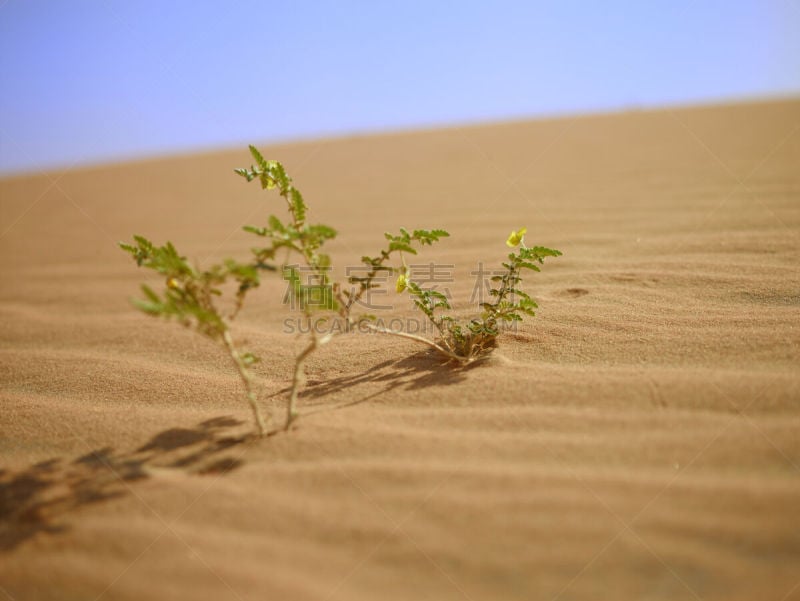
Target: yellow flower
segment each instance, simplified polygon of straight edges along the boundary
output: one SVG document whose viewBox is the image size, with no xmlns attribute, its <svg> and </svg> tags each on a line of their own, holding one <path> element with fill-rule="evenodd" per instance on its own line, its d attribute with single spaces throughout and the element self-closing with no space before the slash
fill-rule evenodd
<svg viewBox="0 0 800 601">
<path fill-rule="evenodd" d="M 512 247 L 512 248 L 518 246 L 522 241 L 527 229 L 524 227 L 516 231 L 512 231 L 508 238 L 506 242 L 507 246 Z"/>
<path fill-rule="evenodd" d="M 408 285 L 408 277 L 405 273 L 401 273 L 397 279 L 396 284 L 396 293 L 402 293 Z"/>
<path fill-rule="evenodd" d="M 179 282 L 174 278 L 169 278 L 167 282 L 167 285 L 169 288 L 178 289 L 180 286 Z"/>
</svg>

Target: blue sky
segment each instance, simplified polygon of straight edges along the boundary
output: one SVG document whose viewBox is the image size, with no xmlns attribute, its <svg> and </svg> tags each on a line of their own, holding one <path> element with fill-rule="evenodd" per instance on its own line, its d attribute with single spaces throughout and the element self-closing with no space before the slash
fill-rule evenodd
<svg viewBox="0 0 800 601">
<path fill-rule="evenodd" d="M 800 95 L 800 1 L 603 1 L 502 2 L 370 1 L 293 2 L 144 0 L 0 0 L 0 172 L 25 171 L 259 142 L 535 116 L 748 98 Z"/>
</svg>

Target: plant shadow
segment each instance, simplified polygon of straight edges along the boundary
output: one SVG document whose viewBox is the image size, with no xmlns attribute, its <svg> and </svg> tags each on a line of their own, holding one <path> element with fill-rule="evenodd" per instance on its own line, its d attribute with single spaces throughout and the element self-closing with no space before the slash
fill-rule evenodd
<svg viewBox="0 0 800 601">
<path fill-rule="evenodd" d="M 320 381 L 310 380 L 300 395 L 301 402 L 313 408 L 302 412 L 306 415 L 339 409 L 363 403 L 396 389 L 409 390 L 417 390 L 433 387 L 454 385 L 466 380 L 467 372 L 480 366 L 482 361 L 462 366 L 455 367 L 437 353 L 426 349 L 415 353 L 402 359 L 384 361 L 372 367 L 369 371 Z M 359 385 L 380 383 L 384 384 L 380 389 L 363 397 L 332 406 L 322 406 L 321 400 L 325 397 L 346 391 L 350 392 Z M 277 394 L 286 393 L 291 389 L 287 388 Z"/>
<path fill-rule="evenodd" d="M 162 431 L 141 447 L 131 452 L 117 452 L 111 447 L 98 448 L 71 461 L 55 458 L 36 463 L 25 469 L 17 471 L 0 469 L 0 553 L 13 550 L 23 542 L 39 533 L 55 534 L 66 531 L 69 527 L 64 520 L 66 515 L 82 507 L 121 497 L 132 492 L 131 483 L 151 477 L 158 469 L 177 469 L 194 474 L 226 474 L 242 465 L 242 458 L 224 453 L 248 440 L 249 436 L 231 436 L 230 431 L 243 423 L 231 417 L 224 416 L 203 421 L 193 428 L 172 428 Z"/>
</svg>

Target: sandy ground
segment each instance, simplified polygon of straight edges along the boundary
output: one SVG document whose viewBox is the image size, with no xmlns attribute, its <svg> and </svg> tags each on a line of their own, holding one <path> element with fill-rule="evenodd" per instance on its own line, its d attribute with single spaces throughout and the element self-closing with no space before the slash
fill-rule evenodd
<svg viewBox="0 0 800 601">
<path fill-rule="evenodd" d="M 294 431 L 255 442 L 243 438 L 252 428 L 236 375 L 219 349 L 190 331 L 140 315 L 128 302 L 142 281 L 154 281 L 115 247 L 135 232 L 173 243 L 202 264 L 224 256 L 245 257 L 254 240 L 238 228 L 284 210 L 278 199 L 232 175 L 232 168 L 250 163 L 246 150 L 0 179 L 0 400 L 0 599 L 67 599 L 506 600 L 555 599 L 800 600 L 800 101 L 778 102 L 575 118 L 362 137 L 270 147 L 265 153 L 284 162 L 311 206 L 313 220 L 337 226 L 341 237 L 331 245 L 337 274 L 383 244 L 382 232 L 399 227 L 447 227 L 453 236 L 419 257 L 447 266 L 444 283 L 466 315 L 479 261 L 490 269 L 502 259 L 509 230 L 527 224 L 529 243 L 553 246 L 565 253 L 527 281 L 541 311 L 515 333 L 506 334 L 490 361 L 468 370 L 450 370 L 413 342 L 377 336 L 346 336 L 311 359 L 302 417 Z M 237 324 L 236 337 L 267 357 L 257 370 L 266 407 L 281 408 L 300 339 L 282 331 L 292 313 L 279 303 L 285 286 L 273 280 L 256 293 Z M 387 315 L 411 317 L 408 302 L 389 293 Z"/>
</svg>

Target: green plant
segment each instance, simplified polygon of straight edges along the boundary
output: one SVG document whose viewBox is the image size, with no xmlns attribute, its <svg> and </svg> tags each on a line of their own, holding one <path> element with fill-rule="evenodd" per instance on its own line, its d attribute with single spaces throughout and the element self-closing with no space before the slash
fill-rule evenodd
<svg viewBox="0 0 800 601">
<path fill-rule="evenodd" d="M 494 301 L 480 303 L 483 311 L 480 317 L 462 323 L 443 311 L 452 309 L 445 295 L 435 290 L 423 288 L 411 280 L 406 270 L 397 279 L 397 292 L 407 290 L 412 297 L 415 305 L 432 323 L 440 337 L 436 348 L 447 357 L 463 364 L 486 356 L 496 345 L 500 324 L 522 321 L 524 315 L 533 316 L 538 305 L 528 294 L 519 288 L 522 269 L 540 271 L 538 264 L 543 264 L 545 258 L 561 256 L 560 251 L 543 247 L 526 247 L 524 243 L 525 228 L 513 231 L 505 243 L 510 247 L 519 249 L 510 253 L 506 261 L 501 264 L 506 271 L 490 278 L 497 285 L 489 290 Z"/>
<path fill-rule="evenodd" d="M 307 223 L 308 206 L 281 163 L 265 159 L 254 146 L 249 147 L 255 164 L 234 171 L 249 182 L 258 181 L 263 189 L 276 190 L 286 203 L 290 218 L 285 221 L 274 215 L 268 217 L 266 227 L 245 226 L 244 230 L 264 240 L 262 244 L 252 249 L 252 256 L 246 263 L 228 259 L 205 270 L 191 266 L 170 242 L 158 247 L 142 236 L 134 236 L 134 244 L 120 243 L 121 248 L 132 255 L 137 265 L 154 270 L 164 277 L 165 285 L 161 295 L 143 284 L 142 289 L 145 298 L 133 301 L 136 307 L 152 316 L 174 319 L 221 344 L 230 356 L 242 381 L 260 436 L 267 433 L 267 422 L 259 407 L 254 378 L 249 368 L 259 360 L 257 356 L 238 347 L 231 333 L 231 324 L 241 309 L 249 291 L 259 286 L 261 272 L 269 271 L 279 272 L 287 282 L 291 301 L 299 308 L 311 327 L 325 320 L 335 322 L 327 334 L 319 335 L 315 326 L 308 328 L 309 342 L 296 357 L 283 427 L 287 430 L 297 416 L 297 398 L 304 381 L 305 362 L 310 355 L 338 335 L 361 329 L 408 338 L 427 345 L 461 366 L 486 356 L 495 347 L 502 323 L 522 320 L 524 315 L 533 315 L 536 304 L 519 286 L 523 269 L 538 271 L 545 258 L 561 255 L 559 251 L 541 247 L 527 248 L 524 243 L 525 229 L 512 233 L 506 243 L 514 249 L 503 264 L 504 274 L 493 277 L 492 302 L 482 303 L 481 317 L 462 322 L 445 312 L 452 309 L 446 297 L 436 290 L 424 288 L 412 279 L 405 261 L 405 254 L 417 255 L 419 247 L 431 245 L 450 235 L 443 229 L 409 231 L 401 227 L 398 234 L 385 233 L 386 245 L 377 255 L 362 257 L 363 275 L 349 277 L 345 283 L 331 280 L 331 259 L 323 250 L 326 242 L 336 237 L 337 232 L 328 225 Z M 434 339 L 388 329 L 376 324 L 374 315 L 355 311 L 364 295 L 378 286 L 379 275 L 397 274 L 396 291 L 410 293 L 414 304 L 434 326 L 438 336 Z"/>
<path fill-rule="evenodd" d="M 229 260 L 203 271 L 193 267 L 181 256 L 170 242 L 162 246 L 156 246 L 142 236 L 134 236 L 134 244 L 119 243 L 121 248 L 132 255 L 137 265 L 154 270 L 165 278 L 165 288 L 161 296 L 146 285 L 141 286 L 145 299 L 133 299 L 134 306 L 147 314 L 176 320 L 186 327 L 193 327 L 199 333 L 221 344 L 229 354 L 245 387 L 245 394 L 252 411 L 257 430 L 261 436 L 267 433 L 267 425 L 259 406 L 255 389 L 255 383 L 249 367 L 260 359 L 252 353 L 240 350 L 234 343 L 230 330 L 230 323 L 242 307 L 247 292 L 259 285 L 259 269 L 268 267 L 257 263 L 249 265 Z M 227 313 L 219 307 L 219 301 L 223 294 L 221 286 L 231 279 L 238 283 L 232 309 Z"/>
</svg>

